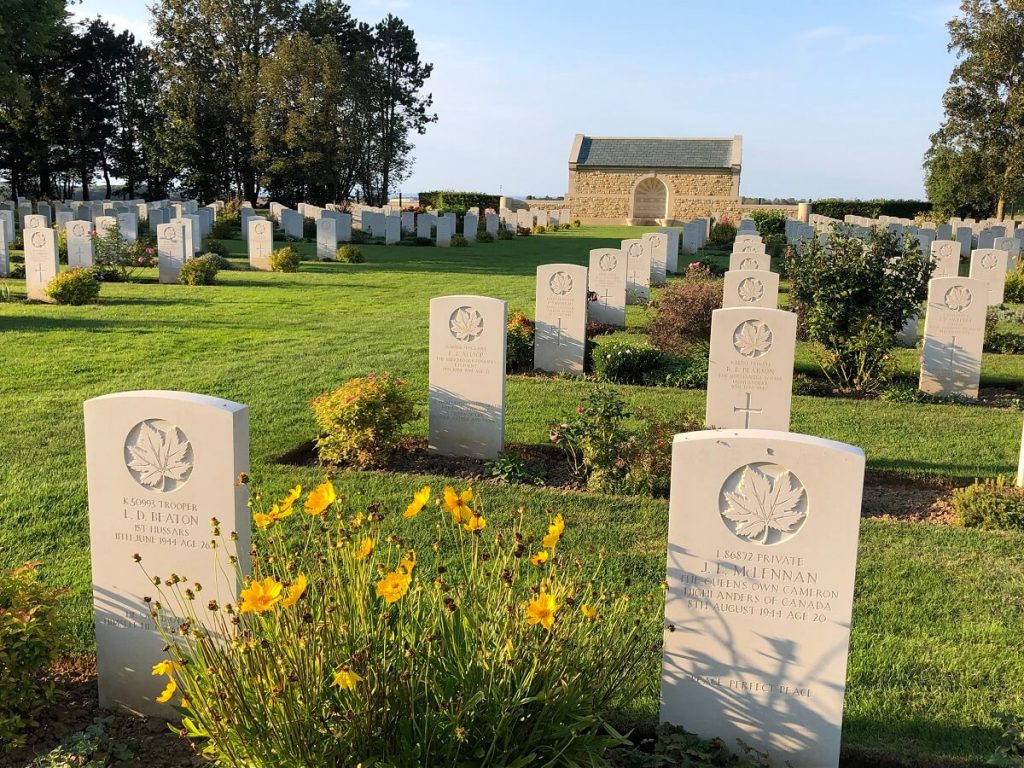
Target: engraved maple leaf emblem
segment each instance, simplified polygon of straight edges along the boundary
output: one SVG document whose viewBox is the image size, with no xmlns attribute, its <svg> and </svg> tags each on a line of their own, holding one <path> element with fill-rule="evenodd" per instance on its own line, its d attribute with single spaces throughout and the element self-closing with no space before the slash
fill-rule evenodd
<svg viewBox="0 0 1024 768">
<path fill-rule="evenodd" d="M 998 260 L 996 254 L 989 252 L 991 253 L 985 253 L 981 258 L 981 266 L 986 269 L 995 269 Z"/>
<path fill-rule="evenodd" d="M 557 272 L 550 278 L 549 285 L 552 292 L 558 295 L 564 295 L 570 293 L 573 287 L 573 279 L 569 274 L 562 272 Z"/>
<path fill-rule="evenodd" d="M 748 303 L 752 303 L 761 299 L 764 294 L 764 286 L 762 282 L 755 278 L 746 278 L 738 285 L 738 295 L 741 300 Z"/>
<path fill-rule="evenodd" d="M 601 256 L 599 262 L 600 268 L 604 271 L 613 271 L 616 267 L 618 262 L 616 256 L 611 253 L 606 253 Z"/>
<path fill-rule="evenodd" d="M 740 265 L 740 269 L 747 270 L 759 270 L 759 264 L 758 260 L 750 257 L 743 259 Z"/>
<path fill-rule="evenodd" d="M 805 520 L 806 514 L 798 509 L 805 490 L 789 471 L 783 471 L 773 479 L 762 471 L 752 466 L 746 466 L 735 490 L 723 492 L 728 507 L 721 514 L 735 525 L 734 533 L 738 536 L 766 544 L 772 529 L 783 533 L 791 533 Z"/>
<path fill-rule="evenodd" d="M 945 243 L 940 245 L 937 250 L 940 256 L 947 257 L 952 254 L 952 247 L 949 243 Z"/>
<path fill-rule="evenodd" d="M 132 458 L 127 466 L 136 474 L 139 482 L 146 487 L 162 491 L 167 480 L 179 481 L 185 479 L 192 467 L 192 463 L 188 456 L 191 442 L 181 439 L 176 428 L 172 427 L 166 430 L 148 423 L 142 423 L 137 438 L 127 448 Z"/>
<path fill-rule="evenodd" d="M 468 342 L 473 341 L 481 335 L 483 328 L 483 319 L 478 311 L 470 307 L 461 307 L 454 312 L 450 320 L 450 331 L 457 340 Z"/>
<path fill-rule="evenodd" d="M 961 312 L 968 308 L 972 302 L 972 296 L 970 290 L 963 286 L 954 286 L 945 292 L 944 303 L 950 309 L 957 312 Z"/>
<path fill-rule="evenodd" d="M 734 333 L 734 346 L 738 353 L 746 357 L 757 358 L 771 349 L 773 339 L 771 330 L 765 323 L 754 320 L 749 320 L 741 324 Z"/>
</svg>

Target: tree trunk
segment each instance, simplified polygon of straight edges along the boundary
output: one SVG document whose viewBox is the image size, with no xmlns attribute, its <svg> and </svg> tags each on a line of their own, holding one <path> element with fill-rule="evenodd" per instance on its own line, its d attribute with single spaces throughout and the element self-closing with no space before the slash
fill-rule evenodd
<svg viewBox="0 0 1024 768">
<path fill-rule="evenodd" d="M 84 165 L 81 169 L 82 187 L 83 185 L 82 196 L 82 200 L 86 201 L 90 200 L 90 174 L 87 168 Z"/>
<path fill-rule="evenodd" d="M 1001 194 L 998 199 L 996 213 L 995 218 L 1001 221 L 1004 215 L 1005 203 L 1004 197 Z"/>
</svg>

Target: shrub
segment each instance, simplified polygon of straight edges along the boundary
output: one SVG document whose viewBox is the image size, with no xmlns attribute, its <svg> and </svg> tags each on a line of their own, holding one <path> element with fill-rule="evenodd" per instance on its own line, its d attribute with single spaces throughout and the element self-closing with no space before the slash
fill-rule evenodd
<svg viewBox="0 0 1024 768">
<path fill-rule="evenodd" d="M 666 724 L 657 725 L 652 746 L 648 743 L 615 749 L 609 753 L 610 765 L 616 768 L 772 768 L 770 755 L 754 749 L 740 741 L 737 755 L 723 739 L 716 738 L 705 740 L 677 726 Z"/>
<path fill-rule="evenodd" d="M 218 239 L 236 239 L 241 237 L 241 206 L 243 201 L 239 197 L 228 198 L 218 212 L 212 231 L 212 237 Z"/>
<path fill-rule="evenodd" d="M 510 314 L 507 326 L 506 347 L 506 370 L 510 373 L 529 371 L 533 369 L 533 361 L 535 324 L 522 312 L 517 311 Z"/>
<path fill-rule="evenodd" d="M 482 231 L 478 232 L 476 240 L 479 243 L 489 243 L 494 242 L 495 238 L 490 232 Z"/>
<path fill-rule="evenodd" d="M 732 244 L 736 238 L 737 230 L 734 225 L 725 221 L 713 224 L 707 241 L 712 245 L 722 246 Z"/>
<path fill-rule="evenodd" d="M 152 238 L 140 238 L 133 242 L 129 242 L 123 238 L 117 226 L 111 226 L 103 236 L 93 235 L 94 259 L 94 274 L 98 280 L 114 282 L 130 282 L 140 269 L 156 266 L 158 262 L 156 250 Z"/>
<path fill-rule="evenodd" d="M 467 192 L 451 190 L 438 190 L 418 193 L 418 202 L 422 209 L 432 208 L 454 212 L 463 215 L 471 208 L 476 207 L 481 211 L 488 209 L 498 210 L 501 196 L 479 192 Z"/>
<path fill-rule="evenodd" d="M 69 254 L 68 253 L 68 242 L 67 227 L 58 228 L 56 232 L 56 240 L 58 248 L 58 258 L 60 263 L 68 263 Z"/>
<path fill-rule="evenodd" d="M 707 386 L 709 362 L 707 354 L 702 350 L 697 353 L 686 357 L 667 357 L 666 371 L 659 383 L 669 386 L 685 389 L 703 389 Z"/>
<path fill-rule="evenodd" d="M 277 272 L 297 272 L 300 264 L 300 256 L 297 250 L 289 245 L 275 250 L 270 254 L 270 262 L 271 270 Z"/>
<path fill-rule="evenodd" d="M 592 354 L 594 372 L 599 379 L 622 384 L 653 384 L 664 371 L 666 360 L 664 353 L 644 342 L 612 337 L 597 343 Z"/>
<path fill-rule="evenodd" d="M 766 252 L 774 259 L 779 259 L 784 256 L 787 245 L 786 235 L 782 234 L 776 234 L 772 233 L 763 237 Z"/>
<path fill-rule="evenodd" d="M 970 486 L 954 489 L 952 496 L 953 509 L 959 524 L 968 527 L 977 527 L 989 529 L 1024 530 L 1024 490 L 1013 485 L 1011 481 L 1002 476 L 980 482 L 976 481 Z"/>
<path fill-rule="evenodd" d="M 1004 302 L 1011 303 L 1024 303 L 1024 258 L 1015 270 L 1009 273 L 1006 279 L 1004 291 Z"/>
<path fill-rule="evenodd" d="M 64 628 L 59 612 L 58 599 L 63 592 L 46 589 L 38 579 L 38 563 L 27 563 L 6 573 L 0 573 L 0 745 L 23 746 L 25 731 L 39 726 L 36 717 L 53 698 L 53 686 L 40 682 L 39 673 L 55 660 L 62 643 Z"/>
<path fill-rule="evenodd" d="M 545 225 L 534 224 L 531 230 L 531 234 L 542 234 L 546 233 L 547 229 Z"/>
<path fill-rule="evenodd" d="M 80 305 L 96 302 L 100 292 L 100 283 L 91 269 L 76 268 L 59 273 L 47 284 L 44 293 L 58 304 L 65 305 Z"/>
<path fill-rule="evenodd" d="M 708 271 L 699 265 L 688 268 L 686 280 L 670 283 L 659 298 L 654 317 L 648 330 L 652 343 L 663 352 L 678 355 L 690 354 L 697 350 L 706 350 L 710 342 L 712 312 L 722 306 L 723 285 L 720 280 L 712 279 Z"/>
<path fill-rule="evenodd" d="M 365 377 L 352 379 L 335 391 L 324 394 L 313 400 L 312 407 L 321 432 L 316 444 L 320 460 L 325 463 L 350 465 L 362 469 L 378 465 L 388 458 L 396 446 L 400 434 L 405 425 L 416 416 L 409 396 L 404 392 L 405 382 L 386 373 L 378 375 L 371 373 Z"/>
<path fill-rule="evenodd" d="M 207 238 L 202 243 L 202 252 L 205 254 L 215 254 L 226 259 L 229 255 L 229 250 L 226 245 L 218 240 L 211 238 Z"/>
<path fill-rule="evenodd" d="M 759 234 L 764 238 L 766 242 L 769 235 L 784 235 L 785 231 L 785 223 L 787 219 L 785 212 L 776 209 L 764 210 L 758 210 L 750 212 L 750 217 L 755 223 Z"/>
<path fill-rule="evenodd" d="M 450 243 L 452 247 L 469 247 L 469 242 L 465 236 L 457 233 L 451 236 L 451 241 Z"/>
<path fill-rule="evenodd" d="M 218 257 L 214 254 L 205 254 L 188 261 L 182 266 L 179 279 L 182 284 L 191 286 L 210 285 L 214 284 L 219 267 L 217 261 Z"/>
<path fill-rule="evenodd" d="M 814 213 L 841 220 L 847 215 L 853 215 L 871 218 L 878 218 L 881 214 L 901 218 L 913 218 L 922 213 L 929 213 L 932 207 L 931 203 L 927 201 L 888 199 L 857 200 L 831 199 L 813 200 L 813 209 Z"/>
<path fill-rule="evenodd" d="M 520 457 L 513 453 L 505 452 L 497 459 L 488 463 L 486 467 L 486 472 L 492 479 L 506 484 L 543 485 L 543 479 L 532 471 Z"/>
<path fill-rule="evenodd" d="M 287 517 L 301 492 L 299 487 L 272 506 L 254 499 L 253 573 L 237 610 L 213 612 L 213 631 L 166 634 L 169 674 L 189 705 L 183 727 L 207 758 L 225 767 L 326 765 L 453 766 L 602 765 L 605 751 L 626 741 L 605 724 L 610 713 L 636 699 L 647 686 L 647 676 L 638 672 L 655 651 L 658 594 L 631 596 L 614 587 L 592 557 L 563 555 L 564 547 L 574 548 L 572 522 L 558 515 L 540 520 L 514 508 L 485 507 L 471 490 L 443 489 L 442 505 L 428 504 L 434 489 L 421 487 L 405 510 L 385 514 L 380 505 L 366 506 L 363 492 L 346 504 L 328 480 L 307 496 L 303 512 Z M 182 605 L 192 626 L 199 624 L 185 583 L 155 589 L 157 605 Z M 279 591 L 281 600 L 261 601 L 263 590 Z M 169 619 L 169 612 L 157 607 L 157 619 Z M 237 645 L 220 641 L 223 636 L 239 637 Z M 405 542 L 415 539 L 424 545 L 412 550 Z M 143 573 L 159 583 L 160 574 Z M 296 550 L 290 542 L 308 542 Z"/>
<path fill-rule="evenodd" d="M 510 229 L 503 227 L 499 229 L 498 236 L 498 240 L 505 240 L 505 241 L 514 239 L 515 235 L 514 231 Z"/>
<path fill-rule="evenodd" d="M 574 228 L 580 228 L 581 226 L 581 221 L 578 219 L 573 219 L 571 223 L 571 227 Z"/>
<path fill-rule="evenodd" d="M 819 362 L 828 381 L 841 392 L 875 392 L 892 376 L 893 364 L 890 354 L 895 339 L 908 317 L 917 313 L 920 305 L 927 297 L 927 285 L 935 264 L 919 257 L 914 249 L 904 250 L 896 235 L 879 228 L 873 229 L 866 243 L 836 227 L 829 236 L 827 248 L 814 238 L 799 249 L 791 250 L 786 260 L 790 281 L 790 296 L 811 341 L 815 343 Z"/>
<path fill-rule="evenodd" d="M 999 720 L 1003 728 L 1002 741 L 986 764 L 1008 768 L 1021 768 L 1024 764 L 1024 716 L 997 712 L 993 715 Z"/>
<path fill-rule="evenodd" d="M 336 257 L 338 262 L 351 264 L 360 263 L 364 263 L 365 259 L 360 249 L 354 245 L 348 244 L 344 244 L 339 246 L 336 252 Z"/>
</svg>

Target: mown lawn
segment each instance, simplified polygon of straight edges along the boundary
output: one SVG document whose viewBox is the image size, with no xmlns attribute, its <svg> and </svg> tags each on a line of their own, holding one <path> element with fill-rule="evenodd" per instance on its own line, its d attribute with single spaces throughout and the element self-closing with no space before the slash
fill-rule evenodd
<svg viewBox="0 0 1024 768">
<path fill-rule="evenodd" d="M 276 458 L 313 437 L 314 423 L 307 403 L 312 397 L 370 369 L 404 375 L 425 413 L 427 384 L 427 315 L 429 298 L 450 293 L 490 294 L 532 315 L 535 267 L 550 262 L 586 263 L 590 248 L 611 246 L 639 229 L 594 227 L 460 249 L 363 246 L 368 263 L 357 265 L 306 263 L 296 275 L 223 271 L 217 287 L 161 286 L 151 270 L 142 283 L 105 286 L 97 306 L 75 308 L 0 302 L 0 425 L 0 568 L 30 559 L 44 560 L 49 581 L 68 588 L 74 641 L 79 650 L 92 646 L 82 401 L 101 394 L 131 389 L 176 389 L 206 393 L 247 403 L 250 407 L 254 482 L 277 494 L 294 481 L 312 484 L 317 472 L 283 465 Z M 1024 535 L 871 520 L 862 523 L 844 740 L 850 753 L 916 756 L 927 761 L 986 759 L 999 736 L 991 710 L 1024 711 Z M 1015 469 L 1021 431 L 1020 412 L 979 407 L 795 397 L 792 429 L 859 445 L 872 468 L 970 479 Z M 664 572 L 667 501 L 490 485 L 484 490 L 491 516 L 518 505 L 537 512 L 538 526 L 547 506 L 563 511 L 575 535 L 568 537 L 567 551 L 609 550 L 612 577 L 655 592 Z M 594 383 L 518 376 L 509 381 L 507 411 L 509 442 L 545 443 L 548 423 L 571 411 Z M 341 473 L 335 482 L 346 494 L 397 509 L 423 480 L 439 485 L 446 480 L 381 473 Z M 703 412 L 704 392 L 623 386 L 626 397 L 670 419 Z M 991 384 L 1021 386 L 1024 357 L 986 355 L 982 379 Z M 639 703 L 639 717 L 656 718 L 657 659 L 650 666 L 652 696 Z M 646 321 L 644 310 L 631 307 L 628 322 L 638 331 Z M 903 368 L 913 372 L 917 352 L 901 352 Z M 813 370 L 812 356 L 801 345 L 799 367 Z M 22 281 L 7 281 L 16 300 L 23 296 Z M 648 611 L 652 634 L 659 632 L 656 607 Z M 413 425 L 415 434 L 426 434 L 425 414 Z M 243 242 L 227 241 L 234 254 L 242 255 Z M 304 243 L 299 249 L 312 256 L 316 246 Z"/>
</svg>

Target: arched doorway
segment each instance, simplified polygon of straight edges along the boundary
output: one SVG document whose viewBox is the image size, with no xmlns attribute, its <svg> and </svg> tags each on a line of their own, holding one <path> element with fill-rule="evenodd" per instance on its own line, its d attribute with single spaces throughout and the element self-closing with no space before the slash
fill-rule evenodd
<svg viewBox="0 0 1024 768">
<path fill-rule="evenodd" d="M 633 213 L 632 218 L 636 223 L 653 222 L 666 219 L 668 196 L 667 188 L 663 182 L 656 177 L 649 177 L 641 180 L 635 187 L 633 195 Z"/>
</svg>

